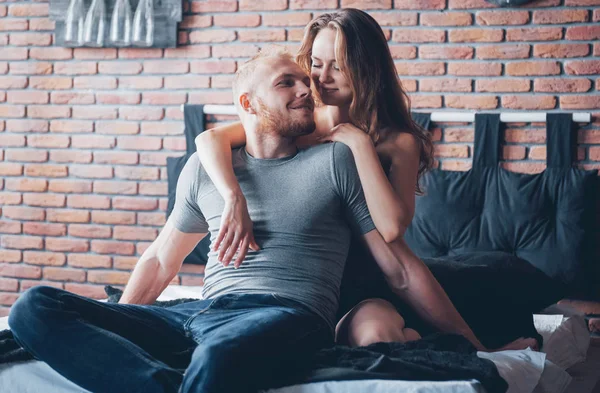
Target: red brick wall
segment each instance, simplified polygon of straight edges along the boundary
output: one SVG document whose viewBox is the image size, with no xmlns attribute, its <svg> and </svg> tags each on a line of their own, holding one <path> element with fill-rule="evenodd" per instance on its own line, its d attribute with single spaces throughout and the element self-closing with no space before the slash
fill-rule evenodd
<svg viewBox="0 0 600 393">
<path fill-rule="evenodd" d="M 230 82 L 238 64 L 267 42 L 282 42 L 295 51 L 302 36 L 302 27 L 316 14 L 342 6 L 368 9 L 385 30 L 402 79 L 412 98 L 413 110 L 580 110 L 595 113 L 594 121 L 579 132 L 579 156 L 584 168 L 600 168 L 600 0 L 538 0 L 524 7 L 499 9 L 481 0 L 226 0 L 184 1 L 185 17 L 179 32 L 180 47 L 173 49 L 70 49 L 53 47 L 53 22 L 49 21 L 47 1 L 0 1 L 0 315 L 6 314 L 19 293 L 36 284 L 50 284 L 90 296 L 101 296 L 103 284 L 125 284 L 132 266 L 163 225 L 166 202 L 166 157 L 180 155 L 185 148 L 180 103 L 231 103 Z M 544 169 L 544 124 L 511 124 L 505 138 L 504 165 L 513 171 L 536 172 Z M 438 158 L 443 169 L 467 169 L 470 165 L 473 134 L 472 124 L 437 124 L 434 133 Z M 201 283 L 201 269 L 186 266 L 176 281 L 184 285 Z"/>
</svg>

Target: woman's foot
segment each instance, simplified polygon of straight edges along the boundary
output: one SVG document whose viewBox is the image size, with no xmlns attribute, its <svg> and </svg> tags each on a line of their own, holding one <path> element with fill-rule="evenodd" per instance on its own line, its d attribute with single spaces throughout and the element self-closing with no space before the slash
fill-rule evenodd
<svg viewBox="0 0 600 393">
<path fill-rule="evenodd" d="M 411 341 L 415 341 L 421 339 L 421 335 L 415 330 L 410 328 L 404 328 L 403 330 L 403 334 L 406 340 L 406 342 Z"/>
<path fill-rule="evenodd" d="M 533 338 L 524 338 L 522 337 L 502 347 L 493 351 L 516 350 L 520 350 L 528 348 L 532 348 L 535 352 L 539 350 L 539 346 L 537 340 Z"/>
</svg>

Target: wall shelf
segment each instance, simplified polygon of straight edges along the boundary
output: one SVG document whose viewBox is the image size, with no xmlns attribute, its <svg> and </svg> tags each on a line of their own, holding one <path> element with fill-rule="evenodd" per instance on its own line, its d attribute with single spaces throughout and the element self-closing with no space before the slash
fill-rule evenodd
<svg viewBox="0 0 600 393">
<path fill-rule="evenodd" d="M 113 47 L 144 48 L 167 48 L 176 47 L 178 36 L 178 24 L 182 19 L 182 4 L 181 0 L 153 0 L 154 8 L 154 37 L 152 46 L 138 46 L 133 44 L 126 46 L 116 45 L 109 40 L 111 19 L 116 1 L 117 0 L 104 0 L 106 5 L 104 40 L 103 48 Z M 67 16 L 67 12 L 71 0 L 50 0 L 50 4 L 49 15 L 50 19 L 55 21 L 55 46 L 68 47 L 93 47 L 85 44 L 81 46 L 65 44 L 65 24 Z M 131 7 L 133 16 L 140 0 L 129 0 Z M 84 0 L 85 8 L 87 11 L 94 0 Z"/>
</svg>

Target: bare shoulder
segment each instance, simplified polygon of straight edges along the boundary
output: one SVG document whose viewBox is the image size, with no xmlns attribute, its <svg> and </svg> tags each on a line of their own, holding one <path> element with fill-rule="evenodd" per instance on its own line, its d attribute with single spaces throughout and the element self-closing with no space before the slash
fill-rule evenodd
<svg viewBox="0 0 600 393">
<path fill-rule="evenodd" d="M 383 140 L 378 144 L 377 149 L 382 155 L 392 158 L 398 158 L 399 155 L 404 156 L 420 156 L 420 144 L 416 137 L 410 133 L 399 130 L 387 130 L 384 134 Z"/>
<path fill-rule="evenodd" d="M 411 133 L 399 131 L 395 133 L 394 144 L 396 147 L 404 151 L 411 151 L 418 152 L 420 148 L 418 139 Z"/>
</svg>

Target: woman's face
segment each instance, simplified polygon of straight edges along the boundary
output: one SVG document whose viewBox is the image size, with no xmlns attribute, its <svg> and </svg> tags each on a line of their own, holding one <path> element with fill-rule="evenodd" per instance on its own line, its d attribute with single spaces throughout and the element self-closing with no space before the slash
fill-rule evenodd
<svg viewBox="0 0 600 393">
<path fill-rule="evenodd" d="M 311 78 L 320 96 L 322 101 L 325 105 L 340 106 L 345 106 L 350 104 L 352 99 L 352 91 L 349 83 L 342 73 L 336 60 L 336 52 L 335 48 L 336 38 L 336 31 L 330 28 L 325 28 L 318 33 L 313 43 L 312 52 Z"/>
</svg>

